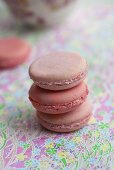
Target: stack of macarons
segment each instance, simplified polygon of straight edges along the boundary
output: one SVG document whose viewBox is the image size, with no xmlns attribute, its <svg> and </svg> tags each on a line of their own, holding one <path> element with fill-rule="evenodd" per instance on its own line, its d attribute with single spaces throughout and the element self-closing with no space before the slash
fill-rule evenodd
<svg viewBox="0 0 114 170">
<path fill-rule="evenodd" d="M 55 51 L 39 57 L 37 60 L 32 63 L 29 69 L 29 73 L 30 77 L 34 82 L 29 91 L 29 98 L 32 104 L 37 111 L 38 118 L 41 125 L 50 130 L 58 132 L 68 132 L 77 130 L 81 128 L 87 124 L 91 116 L 92 112 L 92 107 L 90 102 L 88 98 L 88 88 L 86 84 L 83 80 L 86 78 L 87 72 L 87 65 L 85 59 L 80 56 L 79 54 L 71 52 L 63 52 L 59 51 L 59 52 Z"/>
</svg>

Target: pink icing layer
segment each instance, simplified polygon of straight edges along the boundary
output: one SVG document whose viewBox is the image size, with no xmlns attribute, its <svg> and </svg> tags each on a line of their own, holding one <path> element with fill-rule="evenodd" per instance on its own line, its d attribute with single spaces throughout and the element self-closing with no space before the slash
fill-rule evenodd
<svg viewBox="0 0 114 170">
<path fill-rule="evenodd" d="M 78 105 L 82 104 L 85 100 L 88 94 L 88 89 L 86 85 L 86 90 L 84 94 L 76 99 L 72 100 L 74 101 L 63 103 L 65 104 L 53 105 L 45 105 L 41 104 L 38 102 L 34 100 L 30 97 L 29 98 L 29 99 L 33 104 L 34 105 L 39 108 L 43 110 L 45 110 L 45 112 L 48 111 L 54 111 L 52 112 L 56 111 L 54 112 L 61 111 L 66 111 L 64 110 L 68 111 L 66 110 L 73 108 Z"/>
<path fill-rule="evenodd" d="M 50 123 L 44 120 L 40 119 L 39 115 L 38 117 L 39 119 L 41 124 L 45 127 L 51 130 L 57 131 L 56 130 L 59 132 L 59 129 L 61 131 L 62 129 L 65 133 L 66 130 L 66 133 L 68 129 L 68 131 L 74 129 L 72 130 L 77 130 L 84 126 L 85 125 L 86 125 L 90 118 L 92 114 L 90 112 L 87 116 L 80 120 L 75 122 L 72 122 L 68 124 L 56 124 Z"/>
<path fill-rule="evenodd" d="M 84 71 L 79 73 L 78 76 L 77 76 L 74 78 L 66 80 L 56 81 L 52 82 L 52 81 L 49 82 L 45 81 L 47 82 L 43 81 L 35 81 L 35 83 L 39 86 L 59 86 L 68 85 L 78 81 L 85 78 L 87 73 L 87 69 Z"/>
</svg>

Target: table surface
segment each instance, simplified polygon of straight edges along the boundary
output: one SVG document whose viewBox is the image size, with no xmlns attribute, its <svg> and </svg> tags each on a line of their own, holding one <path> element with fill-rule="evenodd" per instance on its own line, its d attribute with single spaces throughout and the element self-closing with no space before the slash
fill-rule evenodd
<svg viewBox="0 0 114 170">
<path fill-rule="evenodd" d="M 0 3 L 0 37 L 3 37 L 11 35 L 16 35 L 26 39 L 33 45 L 36 44 L 37 48 L 34 48 L 34 52 L 38 56 L 48 51 L 56 49 L 57 50 L 76 51 L 85 57 L 89 65 L 88 80 L 87 80 L 90 92 L 90 96 L 93 103 L 93 112 L 95 119 L 92 119 L 91 124 L 76 132 L 65 134 L 53 133 L 43 129 L 38 123 L 36 117 L 35 112 L 28 99 L 28 91 L 32 83 L 28 75 L 28 68 L 30 64 L 34 59 L 33 56 L 24 64 L 12 70 L 2 71 L 0 73 L 0 170 L 69 170 L 114 170 L 114 70 L 114 11 L 114 4 L 113 0 L 102 0 L 98 1 L 88 0 L 85 1 L 81 0 L 77 2 L 76 9 L 70 17 L 67 22 L 55 28 L 42 30 L 27 30 L 16 26 L 11 17 L 7 15 L 7 9 Z"/>
</svg>

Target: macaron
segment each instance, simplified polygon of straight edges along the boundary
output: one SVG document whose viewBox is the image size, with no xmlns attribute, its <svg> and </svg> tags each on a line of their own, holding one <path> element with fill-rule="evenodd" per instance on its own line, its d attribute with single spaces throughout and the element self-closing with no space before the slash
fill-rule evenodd
<svg viewBox="0 0 114 170">
<path fill-rule="evenodd" d="M 18 65 L 23 63 L 28 57 L 30 53 L 31 49 L 30 45 L 25 41 L 19 38 L 15 37 L 10 37 L 8 38 L 1 38 L 0 41 L 0 68 L 9 68 L 14 67 Z"/>
<path fill-rule="evenodd" d="M 88 99 L 86 99 L 86 101 L 82 104 L 77 107 L 76 108 L 76 109 L 67 113 L 60 114 L 55 115 L 43 113 L 41 112 L 37 112 L 37 114 L 40 124 L 47 129 L 52 131 L 59 132 L 69 132 L 77 130 L 85 126 L 88 122 L 92 114 L 92 106 Z"/>
<path fill-rule="evenodd" d="M 72 88 L 66 90 L 56 91 L 52 91 L 44 89 L 43 89 L 39 87 L 35 84 L 32 85 L 29 91 L 29 98 L 32 104 L 38 111 L 47 113 L 52 114 L 56 114 L 68 112 L 74 109 L 79 105 L 83 103 L 86 99 L 88 94 L 88 90 L 87 85 L 83 82 L 79 84 L 79 85 Z"/>
<path fill-rule="evenodd" d="M 29 73 L 30 77 L 39 87 L 50 90 L 63 90 L 71 88 L 77 85 L 82 82 L 85 78 L 87 73 L 87 65 L 86 61 L 83 57 L 76 53 L 70 52 L 56 51 L 54 51 L 39 57 L 32 63 L 29 69 Z"/>
</svg>

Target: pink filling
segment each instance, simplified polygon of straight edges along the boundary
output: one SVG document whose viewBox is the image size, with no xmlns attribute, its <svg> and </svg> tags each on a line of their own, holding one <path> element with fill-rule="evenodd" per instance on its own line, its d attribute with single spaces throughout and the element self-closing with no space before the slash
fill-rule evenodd
<svg viewBox="0 0 114 170">
<path fill-rule="evenodd" d="M 49 110 L 47 111 L 51 110 L 55 111 L 64 110 L 69 108 L 69 109 L 74 107 L 84 102 L 86 98 L 86 97 L 88 94 L 88 90 L 86 87 L 86 92 L 80 97 L 79 97 L 76 99 L 70 102 L 67 102 L 63 104 L 55 105 L 43 105 L 34 100 L 30 97 L 29 98 L 32 103 L 38 105 L 36 106 L 42 109 Z"/>
<path fill-rule="evenodd" d="M 64 81 L 60 80 L 62 81 L 49 82 L 45 82 L 44 80 L 44 82 L 40 81 L 37 82 L 36 80 L 36 84 L 39 86 L 57 86 L 68 85 L 78 81 L 81 79 L 82 79 L 86 76 L 87 72 L 87 70 L 83 71 L 85 72 L 81 72 L 78 74 L 79 75 L 74 78 L 67 80 L 62 80 Z"/>
</svg>

